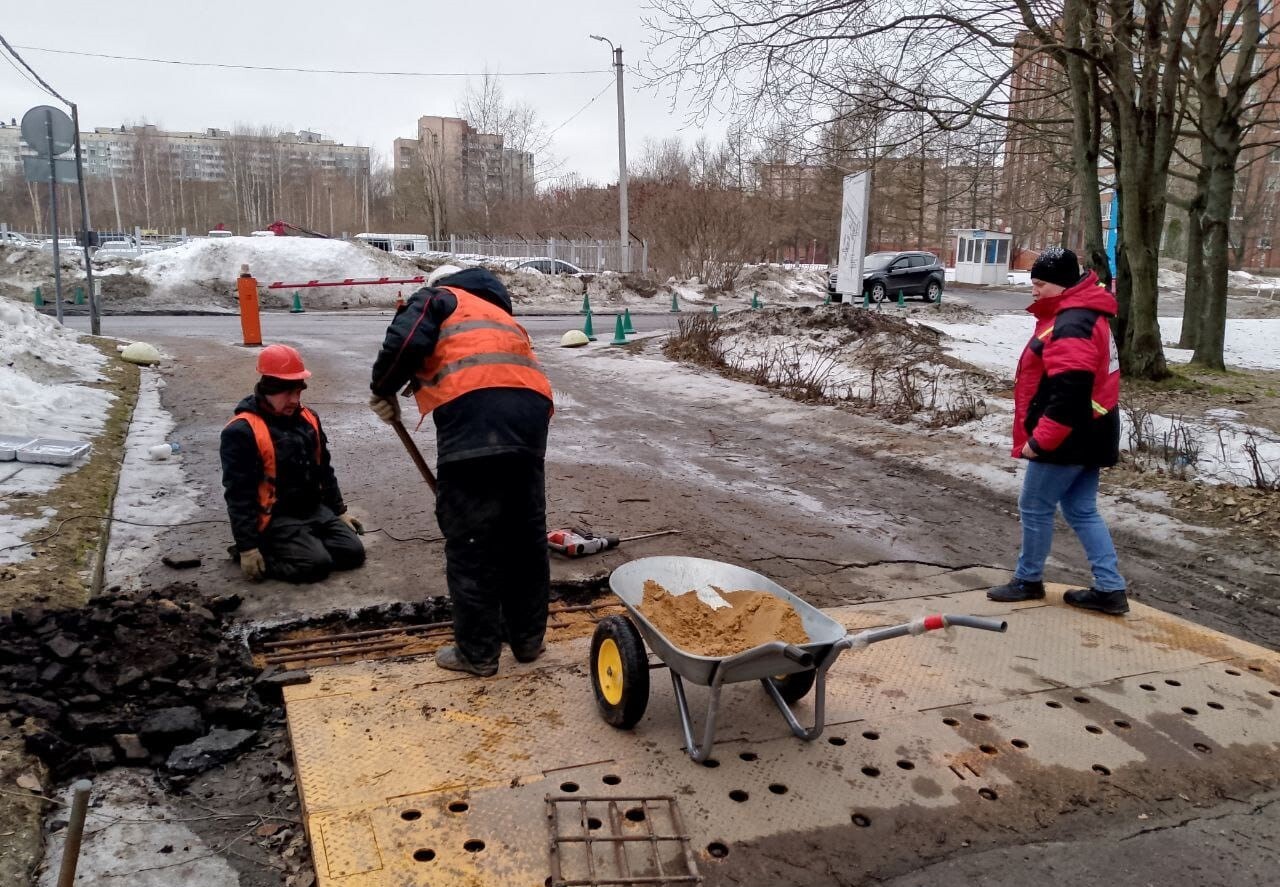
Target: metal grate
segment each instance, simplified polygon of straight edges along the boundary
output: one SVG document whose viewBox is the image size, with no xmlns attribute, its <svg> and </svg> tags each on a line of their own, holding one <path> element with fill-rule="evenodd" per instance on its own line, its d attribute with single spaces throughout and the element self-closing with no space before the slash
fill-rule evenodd
<svg viewBox="0 0 1280 887">
<path fill-rule="evenodd" d="M 551 887 L 597 887 L 601 885 L 661 885 L 698 884 L 702 882 L 683 821 L 673 795 L 631 798 L 576 796 L 546 796 L 546 809 L 551 837 L 550 848 Z"/>
</svg>

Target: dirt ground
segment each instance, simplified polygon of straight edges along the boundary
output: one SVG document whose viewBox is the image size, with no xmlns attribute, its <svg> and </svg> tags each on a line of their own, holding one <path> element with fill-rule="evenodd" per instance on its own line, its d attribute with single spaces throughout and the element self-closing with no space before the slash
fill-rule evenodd
<svg viewBox="0 0 1280 887">
<path fill-rule="evenodd" d="M 554 560 L 552 577 L 561 582 L 596 583 L 609 569 L 642 555 L 686 554 L 739 563 L 764 573 L 819 607 L 881 598 L 869 564 L 925 564 L 1012 568 L 1019 541 L 1015 484 L 994 490 L 955 470 L 957 461 L 985 463 L 999 475 L 1013 470 L 1002 452 L 943 434 L 890 425 L 852 409 L 802 403 L 666 359 L 652 340 L 623 349 L 560 350 L 547 335 L 534 339 L 558 395 L 547 466 L 549 524 L 628 534 L 671 528 L 679 535 L 635 542 L 581 561 Z M 325 421 L 340 482 L 352 511 L 366 523 L 367 566 L 312 586 L 245 582 L 225 552 L 230 533 L 220 524 L 177 528 L 162 535 L 153 563 L 139 575 L 115 577 L 117 586 L 160 589 L 180 579 L 208 598 L 235 593 L 244 599 L 234 618 L 245 633 L 297 618 L 443 596 L 443 556 L 431 498 L 397 440 L 366 408 L 368 367 L 386 321 L 299 317 L 278 338 L 300 346 L 314 374 L 305 399 Z M 1122 570 L 1135 598 L 1275 649 L 1280 646 L 1276 553 L 1250 525 L 1224 519 L 1237 533 L 1212 536 L 1117 529 Z M 210 846 L 223 848 L 245 887 L 306 883 L 305 847 L 290 834 L 245 835 L 243 821 L 208 815 L 208 810 L 250 810 L 265 815 L 297 816 L 283 727 L 269 721 L 252 749 L 233 763 L 172 787 L 171 802 Z M 1109 799 L 1084 794 L 1077 832 L 1002 834 L 990 824 L 973 823 L 951 839 L 936 840 L 937 825 L 902 816 L 902 847 L 861 848 L 849 856 L 846 834 L 812 837 L 811 853 L 798 854 L 795 846 L 751 848 L 722 869 L 714 883 L 759 883 L 763 871 L 778 883 L 857 883 L 868 868 L 899 877 L 965 850 L 996 852 L 1010 842 L 1101 840 L 1118 828 L 1108 817 Z M 229 343 L 185 335 L 176 320 L 173 334 L 156 342 L 175 358 L 165 365 L 164 405 L 174 417 L 189 483 L 203 494 L 192 521 L 222 519 L 217 439 L 232 406 L 253 384 L 252 353 Z M 1088 581 L 1079 547 L 1064 535 L 1049 566 L 1055 580 Z M 1187 786 L 1188 807 L 1170 812 L 1169 824 L 1209 816 L 1217 799 L 1200 798 Z M 160 553 L 194 553 L 201 565 L 179 572 L 159 563 Z M 1170 505 L 1170 520 L 1193 520 L 1207 512 Z M 1266 377 L 1250 391 L 1261 411 L 1269 409 Z M 426 428 L 415 436 L 431 462 L 433 434 Z M 1123 494 L 1130 479 L 1120 474 L 1108 479 L 1111 492 Z M 1211 390 L 1180 395 L 1211 402 Z M 1241 799 L 1256 790 L 1242 783 Z"/>
</svg>

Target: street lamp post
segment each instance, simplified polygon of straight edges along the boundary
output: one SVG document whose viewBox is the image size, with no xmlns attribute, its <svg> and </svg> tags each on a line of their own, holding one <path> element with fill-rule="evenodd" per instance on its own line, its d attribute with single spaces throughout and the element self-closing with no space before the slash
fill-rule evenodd
<svg viewBox="0 0 1280 887">
<path fill-rule="evenodd" d="M 623 63 L 621 46 L 616 47 L 607 38 L 597 35 L 590 35 L 592 39 L 607 43 L 611 49 L 614 61 L 617 96 L 618 122 L 619 192 L 620 244 L 623 271 L 630 271 L 629 215 L 628 208 L 628 183 L 626 157 Z"/>
</svg>

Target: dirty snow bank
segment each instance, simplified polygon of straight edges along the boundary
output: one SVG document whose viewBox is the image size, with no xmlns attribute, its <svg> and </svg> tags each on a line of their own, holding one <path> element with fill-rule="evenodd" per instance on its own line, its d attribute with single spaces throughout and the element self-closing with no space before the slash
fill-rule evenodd
<svg viewBox="0 0 1280 887">
<path fill-rule="evenodd" d="M 855 401 L 878 414 L 925 429 L 944 429 L 995 449 L 1007 449 L 1014 404 L 1006 395 L 1017 360 L 1033 326 L 1030 316 L 998 316 L 985 323 L 970 322 L 972 311 L 945 308 L 927 317 L 841 308 L 734 314 L 720 324 L 725 362 L 753 380 L 785 389 L 801 399 L 824 398 Z M 1255 456 L 1268 477 L 1280 477 L 1280 433 L 1240 422 L 1241 413 L 1216 409 L 1194 420 L 1133 410 L 1121 401 L 1122 447 L 1135 452 L 1140 460 L 1164 466 L 1209 483 L 1253 484 Z M 1228 361 L 1240 366 L 1280 369 L 1280 320 L 1239 320 L 1228 322 Z M 1163 331 L 1176 333 L 1178 321 L 1172 318 Z"/>
<path fill-rule="evenodd" d="M 158 559 L 151 549 L 160 530 L 150 524 L 178 524 L 195 512 L 201 491 L 193 489 L 184 476 L 181 453 L 159 462 L 152 457 L 150 448 L 167 442 L 176 423 L 161 406 L 160 393 L 166 383 L 155 369 L 143 369 L 138 397 L 127 439 L 113 512 L 114 518 L 137 523 L 113 523 L 106 567 L 106 584 L 123 585 L 136 577 L 144 567 Z"/>
<path fill-rule="evenodd" d="M 120 267 L 133 271 L 151 284 L 151 301 L 168 304 L 192 298 L 212 298 L 219 304 L 234 305 L 235 282 L 244 263 L 258 282 L 263 307 L 280 307 L 292 300 L 293 290 L 269 290 L 273 282 L 298 283 L 352 279 L 407 278 L 423 275 L 423 271 L 410 261 L 372 247 L 339 240 L 285 237 L 229 237 L 193 240 L 182 245 L 129 260 Z M 311 307 L 336 307 L 395 303 L 397 285 L 374 285 L 301 289 L 304 305 Z"/>
<path fill-rule="evenodd" d="M 90 439 L 101 430 L 114 394 L 82 384 L 101 381 L 100 369 L 107 360 L 97 348 L 79 341 L 77 335 L 38 313 L 32 307 L 0 299 L 0 432 L 59 438 Z M 16 495 L 27 495 L 47 491 L 76 466 L 64 467 L 0 461 L 0 548 L 18 544 L 24 535 L 48 522 L 40 519 L 20 519 L 8 514 L 8 503 Z M 11 562 L 29 557 L 30 549 L 23 547 L 0 552 L 0 562 Z"/>
</svg>

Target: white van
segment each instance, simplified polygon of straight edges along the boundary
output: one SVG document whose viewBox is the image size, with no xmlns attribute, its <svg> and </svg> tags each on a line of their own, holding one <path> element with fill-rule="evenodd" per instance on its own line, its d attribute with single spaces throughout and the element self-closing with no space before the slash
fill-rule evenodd
<svg viewBox="0 0 1280 887">
<path fill-rule="evenodd" d="M 387 252 L 419 253 L 432 252 L 429 236 L 418 234 L 387 234 L 362 233 L 355 235 L 354 240 L 358 241 Z"/>
</svg>

